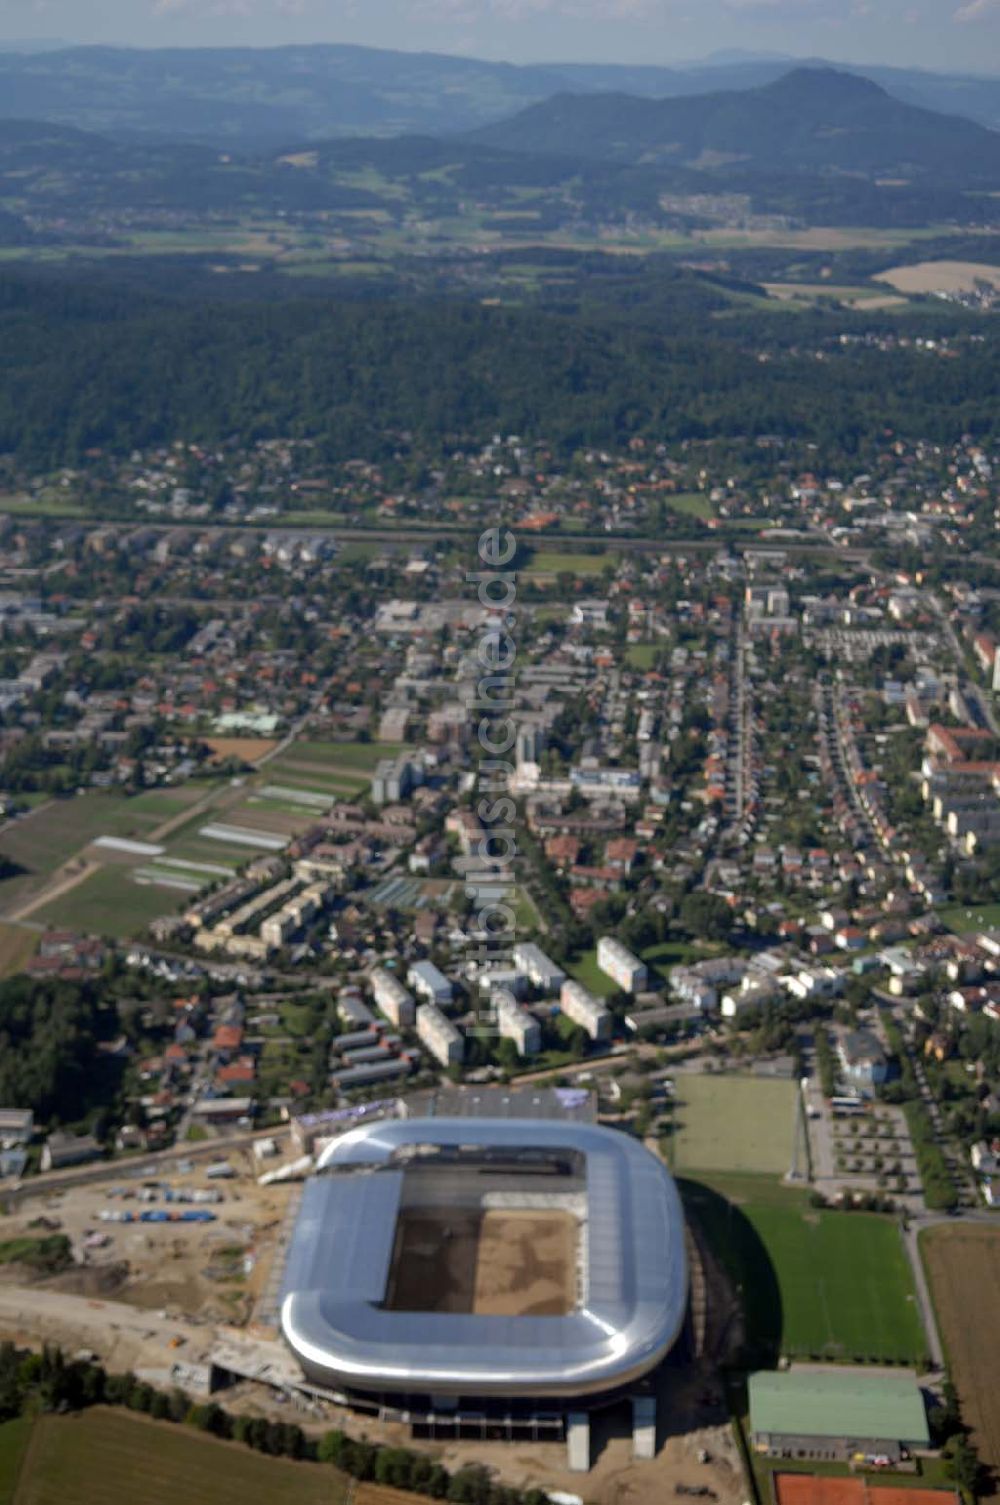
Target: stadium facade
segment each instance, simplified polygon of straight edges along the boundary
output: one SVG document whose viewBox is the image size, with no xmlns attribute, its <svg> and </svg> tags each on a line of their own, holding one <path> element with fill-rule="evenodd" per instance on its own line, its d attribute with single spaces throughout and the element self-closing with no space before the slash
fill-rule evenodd
<svg viewBox="0 0 1000 1505">
<path fill-rule="evenodd" d="M 629 1391 L 656 1367 L 678 1340 L 687 1314 L 688 1278 L 682 1210 L 672 1178 L 656 1157 L 624 1133 L 576 1121 L 488 1118 L 436 1117 L 368 1122 L 332 1141 L 319 1157 L 316 1174 L 305 1185 L 285 1267 L 281 1313 L 282 1333 L 310 1383 L 351 1399 L 414 1411 L 531 1406 L 581 1413 Z M 536 1303 L 505 1308 L 457 1300 L 454 1288 L 439 1290 L 436 1310 L 422 1301 L 422 1269 L 453 1269 L 462 1228 L 487 1216 L 573 1221 L 564 1301 Z M 436 1228 L 440 1249 L 422 1252 L 431 1262 L 414 1270 L 404 1231 L 408 1215 L 421 1218 L 421 1236 Z M 409 1276 L 409 1296 L 398 1297 Z"/>
</svg>

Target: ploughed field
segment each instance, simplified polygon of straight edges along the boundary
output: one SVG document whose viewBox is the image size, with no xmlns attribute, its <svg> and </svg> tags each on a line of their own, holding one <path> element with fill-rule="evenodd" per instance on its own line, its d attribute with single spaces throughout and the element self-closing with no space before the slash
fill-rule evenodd
<svg viewBox="0 0 1000 1505">
<path fill-rule="evenodd" d="M 954 1225 L 933 1227 L 921 1236 L 921 1250 L 953 1382 L 957 1389 L 963 1420 L 971 1429 L 973 1443 L 995 1479 L 1000 1476 L 1000 1385 L 997 1380 L 1000 1349 L 1000 1307 L 996 1294 L 1000 1286 L 1000 1227 Z M 993 1484 L 992 1493 L 981 1498 L 1000 1499 L 1000 1486 Z"/>
<path fill-rule="evenodd" d="M 428 1209 L 414 1208 L 400 1213 L 386 1305 L 390 1310 L 509 1315 L 565 1315 L 577 1305 L 576 1257 L 579 1224 L 571 1214 L 565 1211 Z"/>
</svg>

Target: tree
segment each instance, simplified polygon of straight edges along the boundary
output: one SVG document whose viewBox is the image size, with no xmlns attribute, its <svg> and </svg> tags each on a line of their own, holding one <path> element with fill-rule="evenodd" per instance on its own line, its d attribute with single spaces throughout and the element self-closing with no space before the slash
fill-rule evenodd
<svg viewBox="0 0 1000 1505">
<path fill-rule="evenodd" d="M 953 1438 L 948 1447 L 949 1463 L 949 1470 L 954 1481 L 965 1493 L 973 1497 L 977 1494 L 982 1470 L 976 1451 L 964 1436 L 959 1435 Z"/>
<path fill-rule="evenodd" d="M 702 892 L 695 892 L 685 896 L 681 903 L 680 916 L 681 923 L 689 933 L 708 940 L 721 941 L 726 939 L 732 931 L 734 920 L 732 908 L 721 896 Z"/>
</svg>

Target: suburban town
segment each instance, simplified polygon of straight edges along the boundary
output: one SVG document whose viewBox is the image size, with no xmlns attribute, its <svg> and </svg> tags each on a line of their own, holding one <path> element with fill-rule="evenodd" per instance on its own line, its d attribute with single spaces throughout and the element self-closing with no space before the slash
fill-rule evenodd
<svg viewBox="0 0 1000 1505">
<path fill-rule="evenodd" d="M 606 1125 L 643 1144 L 677 1179 L 686 1218 L 690 1292 L 683 1366 L 666 1365 L 627 1414 L 510 1408 L 501 1422 L 389 1400 L 362 1406 L 366 1438 L 386 1450 L 408 1438 L 453 1473 L 484 1463 L 509 1488 L 577 1491 L 612 1505 L 622 1477 L 641 1500 L 670 1488 L 738 1503 L 754 1488 L 794 1505 L 797 1475 L 781 1459 L 866 1459 L 868 1468 L 961 1488 L 1000 1459 L 975 1341 L 956 1351 L 956 1284 L 985 1269 L 1000 1180 L 1000 589 L 984 550 L 997 520 L 996 457 L 977 446 L 890 448 L 861 476 L 821 479 L 763 451 L 761 476 L 716 477 L 712 453 L 585 455 L 567 469 L 511 436 L 456 461 L 425 488 L 360 463 L 334 476 L 292 443 L 235 455 L 180 448 L 52 477 L 35 496 L 53 515 L 42 525 L 12 510 L 0 522 L 2 654 L 0 951 L 9 1003 L 3 1061 L 0 1322 L 16 1341 L 58 1343 L 190 1398 L 356 1436 L 358 1397 L 298 1366 L 287 1312 L 313 1188 L 341 1183 L 322 1169 L 363 1126 L 525 1117 L 569 1137 Z M 661 1447 L 655 1421 L 680 1406 L 686 1424 Z M 501 1195 L 532 1209 L 521 1168 Z M 112 498 L 128 495 L 149 521 L 122 521 Z"/>
</svg>

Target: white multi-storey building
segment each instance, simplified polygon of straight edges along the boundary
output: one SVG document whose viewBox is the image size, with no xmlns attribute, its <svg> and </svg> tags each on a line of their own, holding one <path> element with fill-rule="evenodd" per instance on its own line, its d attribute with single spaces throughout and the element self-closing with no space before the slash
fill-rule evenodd
<svg viewBox="0 0 1000 1505">
<path fill-rule="evenodd" d="M 407 976 L 408 983 L 418 994 L 434 1004 L 445 1004 L 451 1001 L 453 994 L 453 985 L 434 963 L 427 961 L 413 963 L 409 969 Z"/>
<path fill-rule="evenodd" d="M 416 1009 L 416 1024 L 418 1037 L 427 1049 L 441 1065 L 446 1066 L 462 1061 L 464 1053 L 464 1040 L 456 1026 L 433 1004 L 424 1004 Z"/>
<path fill-rule="evenodd" d="M 497 1026 L 502 1037 L 513 1040 L 520 1056 L 527 1058 L 538 1054 L 541 1048 L 542 1038 L 541 1026 L 531 1013 L 517 1002 L 516 998 L 504 988 L 499 988 L 491 995 L 491 1003 L 496 1012 Z"/>
<path fill-rule="evenodd" d="M 602 1003 L 577 981 L 570 979 L 563 983 L 560 994 L 561 1012 L 573 1022 L 581 1026 L 593 1041 L 610 1039 L 612 1027 L 612 1016 Z"/>
<path fill-rule="evenodd" d="M 375 968 L 371 974 L 370 979 L 373 997 L 377 1007 L 392 1023 L 401 1028 L 411 1027 L 414 1023 L 416 1009 L 413 997 L 396 976 L 384 968 Z"/>
<path fill-rule="evenodd" d="M 644 990 L 648 984 L 648 969 L 644 963 L 614 937 L 606 936 L 600 938 L 597 949 L 597 966 L 625 992 L 634 993 Z"/>
<path fill-rule="evenodd" d="M 534 986 L 549 994 L 558 990 L 566 979 L 565 971 L 555 963 L 535 943 L 520 943 L 513 948 L 513 961 L 516 967 L 526 974 Z"/>
</svg>

